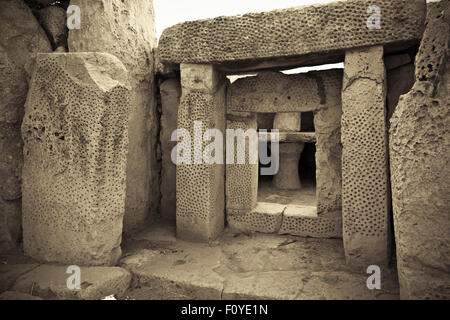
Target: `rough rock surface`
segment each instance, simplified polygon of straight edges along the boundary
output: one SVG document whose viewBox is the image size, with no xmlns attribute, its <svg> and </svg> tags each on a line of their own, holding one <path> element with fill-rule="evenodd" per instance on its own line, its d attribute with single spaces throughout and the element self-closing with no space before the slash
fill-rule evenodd
<svg viewBox="0 0 450 320">
<path fill-rule="evenodd" d="M 226 163 L 226 173 L 225 177 L 226 183 L 226 206 L 227 212 L 246 211 L 252 210 L 256 206 L 258 190 L 258 161 L 256 157 L 256 162 L 251 163 L 250 148 L 254 148 L 253 152 L 257 153 L 258 145 L 251 145 L 250 141 L 252 131 L 256 134 L 257 126 L 256 114 L 252 113 L 227 113 L 227 129 L 234 130 L 237 136 L 233 141 L 234 155 L 234 160 L 232 164 Z M 243 135 L 249 134 L 245 139 L 245 155 L 238 153 L 238 140 L 242 141 L 238 134 L 238 130 L 243 130 Z M 239 164 L 239 158 L 243 158 L 244 162 Z M 225 152 L 229 153 L 232 151 L 228 148 Z M 256 136 L 256 143 L 258 143 L 258 139 Z M 227 141 L 228 145 L 232 141 Z"/>
<path fill-rule="evenodd" d="M 23 240 L 25 253 L 38 260 L 83 265 L 113 265 L 121 255 L 120 247 L 125 205 L 125 185 L 128 144 L 128 117 L 130 106 L 130 89 L 128 85 L 128 74 L 123 64 L 114 56 L 104 53 L 54 53 L 50 54 L 38 54 L 26 103 L 22 134 L 24 142 L 23 193 Z"/>
<path fill-rule="evenodd" d="M 28 89 L 26 67 L 31 63 L 31 54 L 38 52 L 51 52 L 51 47 L 45 33 L 39 25 L 28 6 L 21 0 L 1 0 L 0 5 L 0 108 L 0 252 L 12 249 L 16 246 L 21 234 L 21 170 L 23 162 L 22 145 L 20 129 L 24 111 L 23 106 L 25 102 Z"/>
<path fill-rule="evenodd" d="M 252 13 L 241 16 L 215 18 L 181 23 L 164 30 L 159 43 L 160 53 L 162 62 L 187 63 L 215 63 L 219 62 L 251 60 L 325 53 L 335 50 L 344 50 L 363 46 L 380 45 L 420 39 L 422 35 L 426 9 L 425 0 L 349 0 L 327 4 L 293 8 L 262 13 Z M 380 29 L 370 29 L 366 26 L 372 14 L 367 12 L 370 5 L 377 5 L 381 11 L 381 22 Z"/>
<path fill-rule="evenodd" d="M 152 241 L 154 230 L 150 229 L 138 235 L 129 243 L 126 255 L 121 261 L 121 266 L 129 270 L 133 276 L 133 282 L 126 296 L 131 299 L 286 299 L 323 299 L 327 300 L 338 299 L 398 299 L 398 286 L 395 270 L 389 269 L 382 270 L 382 290 L 368 290 L 366 283 L 368 275 L 365 268 L 355 271 L 346 266 L 344 252 L 341 239 L 316 239 L 264 234 L 251 234 L 233 233 L 227 230 L 217 243 L 213 245 L 198 243 L 193 244 L 178 240 L 164 246 Z"/>
<path fill-rule="evenodd" d="M 383 58 L 383 46 L 375 46 L 347 51 L 345 60 L 344 81 L 342 95 L 342 142 L 343 146 L 342 163 L 342 205 L 344 246 L 348 263 L 356 266 L 384 265 L 390 262 L 390 217 L 388 181 L 388 155 L 386 121 L 386 73 Z"/>
<path fill-rule="evenodd" d="M 416 81 L 411 91 L 402 97 L 391 120 L 390 139 L 390 150 L 394 221 L 397 250 L 397 260 L 401 297 L 405 299 L 450 299 L 450 235 L 449 231 L 450 221 L 450 131 L 450 66 L 449 62 L 450 4 L 447 0 L 429 5 L 426 30 L 416 60 Z"/>
<path fill-rule="evenodd" d="M 1 294 L 0 295 L 0 300 L 42 300 L 44 299 L 34 296 L 24 293 L 17 292 L 13 291 L 7 291 Z"/>
<path fill-rule="evenodd" d="M 124 269 L 116 267 L 84 267 L 80 268 L 80 289 L 70 290 L 67 285 L 68 278 L 74 273 L 67 273 L 68 266 L 42 265 L 25 274 L 18 279 L 12 289 L 17 292 L 31 294 L 46 299 L 71 299 L 98 300 L 111 295 L 119 296 L 123 295 L 130 285 L 131 277 L 130 273 Z"/>
<path fill-rule="evenodd" d="M 0 292 L 7 291 L 11 289 L 17 279 L 24 274 L 34 269 L 40 265 L 33 263 L 27 263 L 9 264 L 2 261 L 2 263 L 0 266 Z"/>
<path fill-rule="evenodd" d="M 124 219 L 124 232 L 129 233 L 141 226 L 149 215 L 155 215 L 158 210 L 160 193 L 159 188 L 160 166 L 157 153 L 157 139 L 159 128 L 155 95 L 153 49 L 156 45 L 153 2 L 137 0 L 128 1 L 108 0 L 93 1 L 89 0 L 72 0 L 70 4 L 79 6 L 83 15 L 81 29 L 69 31 L 68 43 L 70 52 L 106 52 L 114 55 L 121 60 L 129 72 L 132 91 L 131 110 L 129 120 L 129 152 L 127 170 L 127 190 L 126 211 Z"/>
<path fill-rule="evenodd" d="M 209 241 L 214 239 L 220 234 L 224 227 L 225 193 L 225 164 L 208 164 L 204 162 L 203 151 L 212 142 L 203 140 L 204 133 L 210 129 L 217 129 L 225 133 L 226 119 L 226 94 L 225 77 L 215 70 L 212 65 L 185 65 L 180 65 L 181 73 L 182 94 L 178 114 L 178 128 L 187 130 L 190 134 L 191 140 L 188 146 L 191 151 L 191 164 L 177 164 L 176 182 L 177 202 L 176 214 L 177 236 L 185 240 L 202 241 Z M 200 135 L 195 135 L 195 123 L 200 123 L 199 131 Z M 200 159 L 195 155 L 200 153 Z"/>
<path fill-rule="evenodd" d="M 39 10 L 39 22 L 46 32 L 48 36 L 52 46 L 54 50 L 60 47 L 67 47 L 67 38 L 68 30 L 66 24 L 67 19 L 66 15 L 66 11 L 62 8 L 57 6 L 49 6 Z"/>
<path fill-rule="evenodd" d="M 177 116 L 181 93 L 180 79 L 175 78 L 166 80 L 160 85 L 161 103 L 162 108 L 161 117 L 161 131 L 160 136 L 162 157 L 161 188 L 161 216 L 174 221 L 176 217 L 176 166 L 172 161 L 171 157 L 172 149 L 175 147 L 176 143 L 171 141 L 171 136 L 173 132 L 177 127 Z"/>
</svg>

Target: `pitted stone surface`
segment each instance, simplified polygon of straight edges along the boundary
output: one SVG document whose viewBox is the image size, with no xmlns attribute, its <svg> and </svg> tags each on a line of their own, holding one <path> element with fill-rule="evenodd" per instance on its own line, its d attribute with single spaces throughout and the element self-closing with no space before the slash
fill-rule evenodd
<svg viewBox="0 0 450 320">
<path fill-rule="evenodd" d="M 283 211 L 285 210 L 286 206 L 280 204 L 270 203 L 263 203 L 259 202 L 253 210 L 247 211 L 240 211 L 228 210 L 227 222 L 230 227 L 242 231 L 270 233 L 276 233 L 280 229 L 283 217 Z"/>
<path fill-rule="evenodd" d="M 314 122 L 316 142 L 316 188 L 317 208 L 319 216 L 323 213 L 330 212 L 336 212 L 338 217 L 341 217 L 342 201 L 342 157 L 341 128 L 342 108 L 341 95 L 342 79 L 337 86 L 333 86 L 333 90 L 328 90 L 327 101 L 326 107 L 318 110 L 314 115 Z"/>
<path fill-rule="evenodd" d="M 159 126 L 158 121 L 155 95 L 154 72 L 155 67 L 151 50 L 156 47 L 156 33 L 155 29 L 153 1 L 149 0 L 144 1 L 88 0 L 71 0 L 70 4 L 79 6 L 81 11 L 81 29 L 70 30 L 68 40 L 69 52 L 106 52 L 114 55 L 122 61 L 130 75 L 130 84 L 132 88 L 131 107 L 129 118 L 129 149 L 127 169 L 127 190 L 126 211 L 124 219 L 124 231 L 128 234 L 141 227 L 149 215 L 155 215 L 158 210 L 160 194 L 160 164 L 158 160 L 157 141 Z"/>
<path fill-rule="evenodd" d="M 32 60 L 32 54 L 39 52 L 52 52 L 51 47 L 45 33 L 36 20 L 28 6 L 21 0 L 3 0 L 0 4 L 0 124 L 0 252 L 12 249 L 16 246 L 21 234 L 21 171 L 23 163 L 22 142 L 20 131 L 24 110 L 24 105 L 28 91 L 27 72 Z"/>
<path fill-rule="evenodd" d="M 421 38 L 426 11 L 425 0 L 348 0 L 328 4 L 286 9 L 262 13 L 251 13 L 240 16 L 215 18 L 181 23 L 164 30 L 159 43 L 161 59 L 164 62 L 183 63 L 217 63 L 231 61 L 253 60 L 326 53 L 333 51 L 373 45 L 383 45 L 411 40 L 417 40 Z M 367 12 L 370 5 L 377 5 L 381 11 L 381 29 L 370 30 L 367 26 L 367 22 L 372 14 Z"/>
<path fill-rule="evenodd" d="M 244 112 L 261 112 L 265 113 L 294 112 L 300 112 L 315 111 L 326 106 L 342 87 L 342 71 L 338 69 L 332 70 L 287 75 L 280 72 L 261 72 L 256 76 L 239 79 L 230 85 L 228 101 L 230 101 L 230 110 Z"/>
<path fill-rule="evenodd" d="M 388 164 L 387 157 L 386 103 L 386 73 L 383 60 L 383 47 L 379 46 L 350 51 L 346 53 L 342 99 L 343 110 L 342 121 L 342 135 L 343 153 L 342 157 L 343 229 L 344 245 L 348 262 L 355 265 L 388 264 L 390 257 L 389 212 L 387 168 Z"/>
<path fill-rule="evenodd" d="M 319 216 L 317 214 L 317 208 L 312 207 L 289 205 L 283 213 L 283 221 L 279 233 L 282 234 L 288 234 L 306 237 L 305 236 L 317 238 L 338 238 L 342 237 L 342 219 L 338 217 L 328 216 L 323 215 Z"/>
<path fill-rule="evenodd" d="M 390 138 L 390 161 L 392 181 L 392 194 L 397 255 L 397 265 L 402 299 L 450 299 L 450 235 L 449 231 L 450 219 L 450 173 L 448 165 L 450 161 L 450 91 L 449 38 L 450 4 L 447 0 L 442 2 L 429 4 L 427 26 L 416 61 L 416 81 L 411 91 L 401 97 L 395 113 L 391 119 Z"/>
<path fill-rule="evenodd" d="M 237 137 L 234 141 L 234 163 L 226 165 L 226 206 L 227 210 L 250 210 L 254 208 L 257 202 L 258 182 L 258 159 L 256 156 L 256 164 L 250 163 L 250 147 L 249 138 L 245 138 L 245 156 L 243 164 L 238 163 L 238 148 Z M 236 130 L 243 130 L 243 134 L 252 129 L 256 135 L 257 125 L 256 114 L 249 114 L 248 117 L 236 115 L 229 115 L 227 122 L 227 129 Z M 258 138 L 254 136 L 256 145 L 252 146 L 257 150 L 253 150 L 257 157 L 258 145 Z"/>
<path fill-rule="evenodd" d="M 190 133 L 191 139 L 190 149 L 191 153 L 191 164 L 178 164 L 176 176 L 177 208 L 176 216 L 177 236 L 187 240 L 200 241 L 209 241 L 217 237 L 223 229 L 225 219 L 224 215 L 225 207 L 225 166 L 221 164 L 207 164 L 201 159 L 200 163 L 195 163 L 195 153 L 200 151 L 201 155 L 211 141 L 203 141 L 203 135 L 209 129 L 217 129 L 225 133 L 226 119 L 226 92 L 226 88 L 222 81 L 212 82 L 219 76 L 213 66 L 193 65 L 181 65 L 181 72 L 182 94 L 178 114 L 178 129 L 185 129 Z M 201 79 L 204 73 L 211 75 L 209 83 L 203 82 L 203 87 L 197 81 L 192 82 L 188 79 Z M 194 127 L 195 121 L 201 121 L 200 137 L 194 134 Z"/>
<path fill-rule="evenodd" d="M 128 74 L 122 63 L 114 56 L 102 53 L 56 54 L 38 54 L 26 105 L 22 133 L 24 144 L 23 193 L 23 237 L 25 253 L 39 260 L 84 265 L 112 265 L 119 259 L 125 200 L 125 174 L 128 145 L 128 116 L 130 104 L 130 90 L 127 83 Z"/>
</svg>

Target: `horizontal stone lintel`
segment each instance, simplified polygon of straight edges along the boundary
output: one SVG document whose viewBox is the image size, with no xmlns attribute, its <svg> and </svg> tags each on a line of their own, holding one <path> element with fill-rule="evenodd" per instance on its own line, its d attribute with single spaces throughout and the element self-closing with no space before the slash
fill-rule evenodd
<svg viewBox="0 0 450 320">
<path fill-rule="evenodd" d="M 262 61 L 270 59 L 297 57 L 314 54 L 323 55 L 324 61 L 329 61 L 327 54 L 331 52 L 336 56 L 336 52 L 359 47 L 380 45 L 393 46 L 407 42 L 420 40 L 423 32 L 426 10 L 426 0 L 349 0 L 325 4 L 290 8 L 261 13 L 251 13 L 240 16 L 233 16 L 184 22 L 168 28 L 164 31 L 159 42 L 160 60 L 165 63 L 225 63 L 229 62 Z M 373 6 L 379 7 L 380 21 L 379 28 L 368 28 L 378 11 Z"/>
<path fill-rule="evenodd" d="M 313 132 L 279 132 L 278 135 L 278 141 L 281 142 L 295 142 L 312 143 L 316 142 L 316 134 Z M 277 134 L 273 132 L 266 132 L 268 133 L 259 132 L 259 138 L 260 142 L 265 140 L 269 142 L 275 139 Z"/>
</svg>

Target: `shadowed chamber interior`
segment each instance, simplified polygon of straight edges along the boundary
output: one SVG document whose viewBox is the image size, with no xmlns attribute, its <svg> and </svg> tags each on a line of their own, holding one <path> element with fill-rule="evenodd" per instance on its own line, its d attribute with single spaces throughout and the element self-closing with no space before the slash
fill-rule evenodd
<svg viewBox="0 0 450 320">
<path fill-rule="evenodd" d="M 298 174 L 302 185 L 301 189 L 295 190 L 283 190 L 273 186 L 273 180 L 274 176 L 261 174 L 261 168 L 267 168 L 271 165 L 259 163 L 258 202 L 263 202 L 283 204 L 291 204 L 317 207 L 316 190 L 316 143 L 305 143 L 298 164 L 298 172 L 292 174 Z M 313 112 L 301 112 L 301 132 L 314 132 Z M 270 121 L 273 123 L 274 113 L 269 113 L 265 114 L 258 114 L 258 129 L 266 129 L 269 133 L 273 125 L 269 125 Z M 267 143 L 266 147 L 267 149 L 266 154 L 271 159 L 272 153 L 271 148 L 271 144 Z"/>
</svg>

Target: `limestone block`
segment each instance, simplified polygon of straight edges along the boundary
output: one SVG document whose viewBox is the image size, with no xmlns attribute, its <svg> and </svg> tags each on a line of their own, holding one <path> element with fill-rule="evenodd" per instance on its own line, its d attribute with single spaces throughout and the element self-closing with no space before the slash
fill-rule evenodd
<svg viewBox="0 0 450 320">
<path fill-rule="evenodd" d="M 130 83 L 132 87 L 131 110 L 129 117 L 129 136 L 130 140 L 127 170 L 127 190 L 126 211 L 124 219 L 124 233 L 130 233 L 141 226 L 149 215 L 155 215 L 158 210 L 160 194 L 159 186 L 160 168 L 157 152 L 159 126 L 156 105 L 154 75 L 154 64 L 152 51 L 156 46 L 156 35 L 154 17 L 153 1 L 146 1 L 134 0 L 130 1 L 108 0 L 72 0 L 70 4 L 79 6 L 82 14 L 81 29 L 70 30 L 68 40 L 69 52 L 106 52 L 114 55 L 122 61 L 130 74 Z"/>
<path fill-rule="evenodd" d="M 46 265 L 42 265 L 20 277 L 12 288 L 12 290 L 22 293 L 27 293 L 32 292 L 36 296 L 47 299 L 92 300 L 98 300 L 111 295 L 119 296 L 123 295 L 130 285 L 131 275 L 127 270 L 117 267 L 80 267 L 80 278 L 81 284 L 80 289 L 71 290 L 67 286 L 67 281 L 70 274 L 67 273 L 67 266 Z"/>
<path fill-rule="evenodd" d="M 325 90 L 327 93 L 327 100 L 326 107 L 322 108 L 315 112 L 314 117 L 314 122 L 316 142 L 316 187 L 317 209 L 319 216 L 324 213 L 329 212 L 335 212 L 338 217 L 341 217 L 342 203 L 342 155 L 341 132 L 342 104 L 341 100 L 342 80 L 342 72 L 335 72 L 331 77 L 323 77 Z"/>
<path fill-rule="evenodd" d="M 283 221 L 279 233 L 282 234 L 288 234 L 305 237 L 305 236 L 317 238 L 338 238 L 342 237 L 342 219 L 339 217 L 328 216 L 324 215 L 318 216 L 316 207 L 312 207 L 293 205 L 288 205 L 283 214 Z"/>
<path fill-rule="evenodd" d="M 227 211 L 227 222 L 230 227 L 241 231 L 269 233 L 276 233 L 280 229 L 283 217 L 283 212 L 287 206 L 274 203 L 267 203 L 259 202 L 253 210 L 249 211 L 235 211 L 233 210 Z"/>
<path fill-rule="evenodd" d="M 449 167 L 450 157 L 450 100 L 449 33 L 450 4 L 447 0 L 439 3 L 429 4 L 427 26 L 416 61 L 416 77 L 414 86 L 410 92 L 402 96 L 391 120 L 390 137 L 390 158 L 393 208 L 397 255 L 397 265 L 402 299 L 450 299 L 450 235 L 449 231 L 450 221 L 450 171 Z"/>
<path fill-rule="evenodd" d="M 0 300 L 18 300 L 16 301 L 23 300 L 42 300 L 44 299 L 34 296 L 30 295 L 26 293 L 22 293 L 10 291 L 7 291 L 1 294 L 0 295 Z"/>
<path fill-rule="evenodd" d="M 301 131 L 301 113 L 277 113 L 275 116 L 273 126 L 274 129 L 278 129 L 280 131 Z"/>
<path fill-rule="evenodd" d="M 23 163 L 22 144 L 20 128 L 24 112 L 23 106 L 27 95 L 28 87 L 26 70 L 31 64 L 33 52 L 52 52 L 51 47 L 45 33 L 36 20 L 28 6 L 21 0 L 14 1 L 2 1 L 0 12 L 0 138 L 0 253 L 15 247 L 21 235 L 21 171 Z"/>
<path fill-rule="evenodd" d="M 54 50 L 59 47 L 67 47 L 67 36 L 68 30 L 66 25 L 67 21 L 66 12 L 63 8 L 56 6 L 49 6 L 39 10 L 39 21 L 48 36 L 52 46 Z"/>
<path fill-rule="evenodd" d="M 22 125 L 22 136 L 24 141 L 23 194 L 22 202 L 23 216 L 23 241 L 25 253 L 38 260 L 83 265 L 114 265 L 121 254 L 120 248 L 125 201 L 126 162 L 128 147 L 128 117 L 130 106 L 130 89 L 128 85 L 128 74 L 123 64 L 113 55 L 102 53 L 55 53 L 51 54 L 38 54 L 25 109 L 24 121 Z"/>
<path fill-rule="evenodd" d="M 387 151 L 386 117 L 385 103 L 386 99 L 385 68 L 383 60 L 383 47 L 376 46 L 346 52 L 342 98 L 342 142 L 343 146 L 342 161 L 342 193 L 343 235 L 346 258 L 348 263 L 356 266 L 383 265 L 388 264 L 390 257 L 389 196 L 387 170 L 388 172 Z"/>
<path fill-rule="evenodd" d="M 245 137 L 245 160 L 243 164 L 238 164 L 238 146 L 237 137 L 233 143 L 234 147 L 234 163 L 226 165 L 226 206 L 227 210 L 242 210 L 246 211 L 251 210 L 256 206 L 258 189 L 258 148 L 258 138 L 256 138 L 256 145 L 252 147 L 255 148 L 256 163 L 252 164 L 250 161 L 250 145 L 249 138 Z M 228 115 L 227 125 L 227 129 L 237 130 L 242 129 L 244 134 L 253 129 L 256 134 L 257 127 L 256 114 L 251 114 L 247 117 L 243 116 L 234 116 Z M 226 152 L 231 152 L 228 148 Z"/>
<path fill-rule="evenodd" d="M 404 41 L 418 41 L 422 35 L 426 9 L 425 0 L 346 0 L 326 4 L 296 7 L 261 13 L 251 13 L 239 16 L 206 19 L 181 23 L 164 30 L 159 43 L 162 61 L 177 63 L 215 63 L 263 60 L 280 57 L 300 57 L 313 54 L 322 58 L 315 61 L 315 65 L 326 63 L 329 54 L 337 51 L 366 46 L 397 44 Z M 369 6 L 378 6 L 381 16 L 380 29 L 370 29 L 367 24 L 374 12 L 368 12 Z"/>
<path fill-rule="evenodd" d="M 322 80 L 316 76 L 316 73 L 286 75 L 280 72 L 265 71 L 267 72 L 261 72 L 256 76 L 248 77 L 239 79 L 232 83 L 229 90 L 229 96 L 228 101 L 230 101 L 229 109 L 232 111 L 247 112 L 264 112 L 269 113 L 292 112 L 304 112 L 316 110 L 322 107 L 324 100 L 323 93 L 320 86 Z"/>
<path fill-rule="evenodd" d="M 207 83 L 204 87 L 199 87 L 197 82 L 192 88 L 185 86 L 182 90 L 182 95 L 178 115 L 178 128 L 188 130 L 191 137 L 191 164 L 178 164 L 176 176 L 177 209 L 176 214 L 177 236 L 186 240 L 199 241 L 208 241 L 214 239 L 220 234 L 224 227 L 225 193 L 224 182 L 225 168 L 224 164 L 207 164 L 202 159 L 199 163 L 195 163 L 194 154 L 200 151 L 202 155 L 205 148 L 210 142 L 203 141 L 202 137 L 208 129 L 217 129 L 224 133 L 226 124 L 225 111 L 226 98 L 225 94 L 226 88 L 222 80 L 214 90 L 211 83 Z M 183 70 L 186 66 L 190 71 L 189 79 L 200 79 L 205 71 L 211 67 L 198 65 L 181 65 L 181 83 L 187 84 L 190 80 L 182 80 L 188 74 Z M 195 121 L 201 121 L 201 137 L 195 137 L 194 132 Z M 214 75 L 211 80 L 219 76 Z"/>
<path fill-rule="evenodd" d="M 172 161 L 171 157 L 172 149 L 175 147 L 176 143 L 171 141 L 172 132 L 177 128 L 177 116 L 181 93 L 180 79 L 167 79 L 160 85 L 161 103 L 162 107 L 161 120 L 161 131 L 160 135 L 162 155 L 162 159 L 161 210 L 162 217 L 168 219 L 175 220 L 176 216 L 176 166 Z"/>
</svg>

